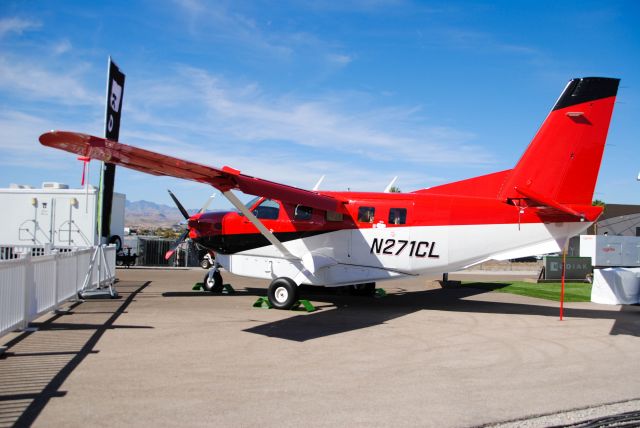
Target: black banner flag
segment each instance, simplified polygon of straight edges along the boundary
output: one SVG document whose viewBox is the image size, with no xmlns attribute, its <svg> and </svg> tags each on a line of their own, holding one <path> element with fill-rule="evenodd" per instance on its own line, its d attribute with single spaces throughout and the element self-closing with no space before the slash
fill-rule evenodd
<svg viewBox="0 0 640 428">
<path fill-rule="evenodd" d="M 118 141 L 119 137 L 120 123 L 125 80 L 125 75 L 109 57 L 109 69 L 107 87 L 107 98 L 105 132 L 105 138 L 114 141 Z M 102 188 L 101 235 L 103 241 L 107 241 L 110 236 L 110 230 L 112 203 L 115 178 L 115 165 L 105 162 L 103 172 Z"/>
</svg>

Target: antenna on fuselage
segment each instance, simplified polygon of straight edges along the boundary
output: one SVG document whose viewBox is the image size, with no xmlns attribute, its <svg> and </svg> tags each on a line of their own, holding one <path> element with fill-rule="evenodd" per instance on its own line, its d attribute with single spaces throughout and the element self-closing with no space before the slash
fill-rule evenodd
<svg viewBox="0 0 640 428">
<path fill-rule="evenodd" d="M 199 213 L 204 213 L 207 209 L 213 200 L 216 196 L 216 195 L 215 191 L 207 200 L 200 210 L 199 209 Z"/>
<path fill-rule="evenodd" d="M 398 176 L 395 176 L 387 186 L 384 191 L 384 193 L 390 193 L 398 178 Z"/>
<path fill-rule="evenodd" d="M 321 185 L 325 178 L 325 175 L 324 175 L 320 177 L 320 178 L 315 185 L 312 190 L 315 191 L 319 190 L 320 185 Z"/>
</svg>

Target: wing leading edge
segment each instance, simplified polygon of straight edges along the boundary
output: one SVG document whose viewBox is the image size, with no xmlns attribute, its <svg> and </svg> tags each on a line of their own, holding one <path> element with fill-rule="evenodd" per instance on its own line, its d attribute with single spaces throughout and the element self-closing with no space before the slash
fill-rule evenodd
<svg viewBox="0 0 640 428">
<path fill-rule="evenodd" d="M 248 194 L 276 199 L 296 204 L 301 204 L 324 210 L 337 211 L 343 202 L 330 196 L 245 175 L 234 169 L 226 166 L 221 169 L 211 167 L 154 152 L 82 133 L 62 131 L 52 131 L 41 135 L 39 139 L 41 144 L 80 155 L 125 167 L 142 172 L 160 176 L 170 176 L 208 184 L 223 192 L 235 189 Z"/>
</svg>

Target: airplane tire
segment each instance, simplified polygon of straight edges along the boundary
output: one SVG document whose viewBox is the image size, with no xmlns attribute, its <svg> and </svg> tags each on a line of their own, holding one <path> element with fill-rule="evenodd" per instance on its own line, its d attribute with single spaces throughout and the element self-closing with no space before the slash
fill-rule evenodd
<svg viewBox="0 0 640 428">
<path fill-rule="evenodd" d="M 375 293 L 375 281 L 370 283 L 358 284 L 350 285 L 349 290 L 352 295 L 359 296 L 373 296 Z"/>
<path fill-rule="evenodd" d="M 268 288 L 268 292 L 267 293 L 269 301 L 274 308 L 287 310 L 293 306 L 298 299 L 298 287 L 294 281 L 288 278 L 282 277 L 272 281 Z"/>
<path fill-rule="evenodd" d="M 208 272 L 203 279 L 203 289 L 212 293 L 218 293 L 222 291 L 223 287 L 223 281 L 220 272 L 216 269 L 211 277 Z"/>
<path fill-rule="evenodd" d="M 200 262 L 200 264 L 201 268 L 205 269 L 209 269 L 211 266 L 210 262 L 206 259 L 203 258 Z"/>
<path fill-rule="evenodd" d="M 116 253 L 120 252 L 122 250 L 122 246 L 123 246 L 121 237 L 117 235 L 112 235 L 108 240 L 108 244 L 112 246 L 112 244 L 116 246 Z"/>
</svg>

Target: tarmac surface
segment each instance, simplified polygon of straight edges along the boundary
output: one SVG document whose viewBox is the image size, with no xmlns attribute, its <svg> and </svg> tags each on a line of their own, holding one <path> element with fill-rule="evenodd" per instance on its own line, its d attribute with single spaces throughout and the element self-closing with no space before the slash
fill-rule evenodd
<svg viewBox="0 0 640 428">
<path fill-rule="evenodd" d="M 640 307 L 566 303 L 564 321 L 559 321 L 557 302 L 466 288 L 440 288 L 436 283 L 419 278 L 379 283 L 389 293 L 383 298 L 357 297 L 321 289 L 308 290 L 302 293 L 320 309 L 315 312 L 270 310 L 252 307 L 257 298 L 265 295 L 268 282 L 223 274 L 225 282 L 233 284 L 236 294 L 216 295 L 190 289 L 204 276 L 204 269 L 178 270 L 118 269 L 120 299 L 87 301 L 70 305 L 69 313 L 51 316 L 34 324 L 38 331 L 0 338 L 0 344 L 9 347 L 0 361 L 0 426 L 337 426 L 412 426 L 465 427 L 491 424 L 497 426 L 549 426 L 640 410 Z M 478 274 L 482 282 L 502 278 L 507 273 Z"/>
</svg>

